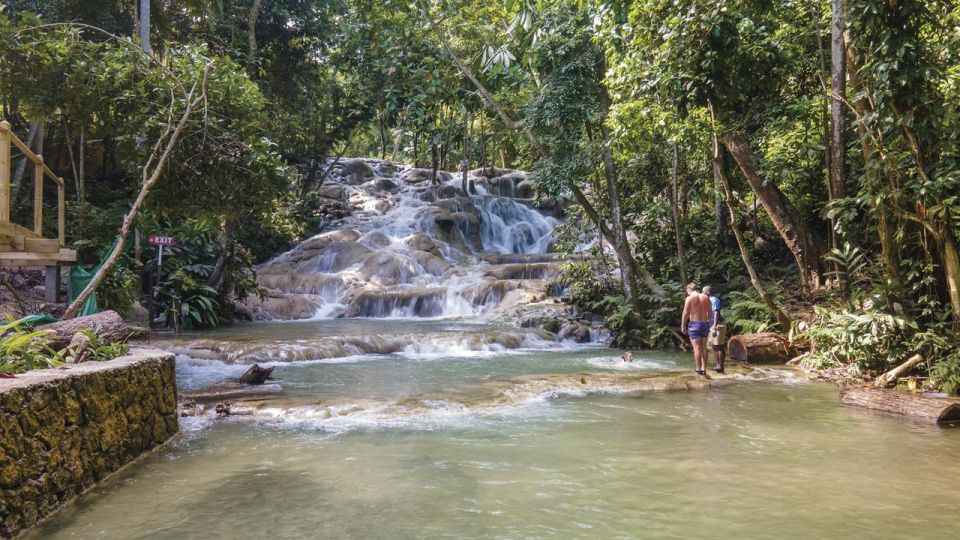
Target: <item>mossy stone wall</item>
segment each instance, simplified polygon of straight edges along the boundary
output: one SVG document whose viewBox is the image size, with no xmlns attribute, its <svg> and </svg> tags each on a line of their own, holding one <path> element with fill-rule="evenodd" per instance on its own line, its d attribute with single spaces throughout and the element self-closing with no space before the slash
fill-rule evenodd
<svg viewBox="0 0 960 540">
<path fill-rule="evenodd" d="M 153 350 L 134 350 L 130 355 L 107 362 L 90 362 L 63 369 L 41 370 L 19 375 L 14 379 L 0 379 L 0 538 L 13 537 L 69 502 L 99 481 L 168 439 L 178 431 L 174 358 L 171 354 Z"/>
</svg>

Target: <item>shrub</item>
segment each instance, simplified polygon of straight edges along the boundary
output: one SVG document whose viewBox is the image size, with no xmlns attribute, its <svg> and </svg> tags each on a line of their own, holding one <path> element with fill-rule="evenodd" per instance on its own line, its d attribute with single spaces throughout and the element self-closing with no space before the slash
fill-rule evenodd
<svg viewBox="0 0 960 540">
<path fill-rule="evenodd" d="M 59 355 L 49 347 L 48 335 L 52 332 L 48 330 L 30 331 L 22 321 L 11 321 L 0 327 L 0 373 L 21 373 L 32 370 L 56 367 L 63 363 Z"/>
<path fill-rule="evenodd" d="M 960 349 L 957 349 L 947 356 L 934 363 L 930 370 L 930 374 L 932 381 L 945 392 L 954 395 L 960 395 Z"/>
</svg>

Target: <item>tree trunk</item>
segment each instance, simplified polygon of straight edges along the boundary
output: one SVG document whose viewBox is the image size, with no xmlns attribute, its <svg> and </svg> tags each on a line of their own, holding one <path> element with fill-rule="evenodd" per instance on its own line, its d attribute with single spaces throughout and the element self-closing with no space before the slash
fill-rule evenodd
<svg viewBox="0 0 960 540">
<path fill-rule="evenodd" d="M 714 182 L 715 199 L 714 206 L 717 236 L 721 246 L 727 248 L 729 237 L 729 213 L 726 208 L 726 196 L 725 198 L 719 169 L 720 165 L 716 162 L 712 162 L 712 167 Z"/>
<path fill-rule="evenodd" d="M 817 40 L 817 57 L 820 62 L 820 68 L 816 75 L 820 82 L 820 87 L 823 92 L 823 97 L 820 101 L 820 120 L 823 125 L 823 168 L 827 177 L 827 198 L 833 200 L 833 168 L 830 155 L 833 149 L 833 140 L 830 135 L 831 131 L 829 115 L 827 113 L 830 91 L 827 87 L 827 79 L 829 72 L 827 68 L 827 62 L 823 50 L 823 40 L 820 33 L 820 2 L 810 2 L 810 13 L 812 17 L 813 33 Z M 834 233 L 830 232 L 830 248 L 838 247 Z M 836 220 L 831 220 L 831 224 L 836 230 Z"/>
<path fill-rule="evenodd" d="M 958 249 L 958 242 L 952 228 L 952 222 L 948 211 L 944 226 L 944 231 L 942 245 L 944 270 L 952 314 L 954 330 L 960 330 L 960 249 Z"/>
<path fill-rule="evenodd" d="M 140 0 L 139 7 L 140 5 L 139 29 L 140 45 L 143 51 L 149 55 L 152 51 L 150 40 L 150 0 Z"/>
<path fill-rule="evenodd" d="M 844 33 L 845 19 L 845 0 L 832 0 L 831 65 L 831 106 L 832 134 L 830 142 L 830 158 L 829 193 L 830 201 L 846 197 L 845 158 L 845 125 L 843 108 L 846 101 L 846 57 Z M 833 217 L 831 233 L 834 248 L 840 247 L 840 240 L 837 231 L 837 219 Z"/>
<path fill-rule="evenodd" d="M 438 166 L 438 153 L 437 148 L 435 144 L 431 144 L 431 185 L 436 185 L 439 183 L 437 174 Z"/>
<path fill-rule="evenodd" d="M 385 161 L 386 149 L 386 145 L 385 122 L 381 111 L 378 115 L 378 124 L 380 143 L 380 159 Z"/>
<path fill-rule="evenodd" d="M 727 349 L 729 357 L 735 361 L 756 364 L 783 364 L 796 356 L 796 352 L 785 334 L 770 332 L 765 333 L 745 334 L 731 337 L 728 342 Z"/>
<path fill-rule="evenodd" d="M 625 263 L 621 258 L 621 253 L 616 250 L 615 239 L 615 235 L 583 192 L 575 184 L 570 187 L 574 197 L 584 210 L 591 222 L 593 222 L 602 236 L 610 243 L 617 255 L 619 264 Z M 666 291 L 643 266 L 631 257 L 630 262 L 632 263 L 633 271 L 650 291 L 659 298 L 666 298 L 668 295 Z"/>
<path fill-rule="evenodd" d="M 639 315 L 640 311 L 639 294 L 636 275 L 634 269 L 634 258 L 627 237 L 620 204 L 620 196 L 618 188 L 618 173 L 612 155 L 610 131 L 605 122 L 609 107 L 607 96 L 602 92 L 601 99 L 601 114 L 600 129 L 602 138 L 604 167 L 607 195 L 613 232 L 613 244 L 620 263 L 622 281 L 626 295 L 634 312 Z"/>
<path fill-rule="evenodd" d="M 262 0 L 254 0 L 248 16 L 247 24 L 248 26 L 248 48 L 249 52 L 248 65 L 253 64 L 257 50 L 256 31 L 256 24 L 259 14 L 261 8 Z"/>
<path fill-rule="evenodd" d="M 751 262 L 748 251 L 741 233 L 734 208 L 733 194 L 727 177 L 722 168 L 719 152 L 719 146 L 716 134 L 713 134 L 713 149 L 714 153 L 713 160 L 715 166 L 714 170 L 721 180 L 729 212 L 731 228 L 734 234 L 742 260 L 747 271 L 752 285 L 767 307 L 771 314 L 781 327 L 782 331 L 789 331 L 791 326 L 791 320 L 764 287 Z"/>
<path fill-rule="evenodd" d="M 798 264 L 801 285 L 807 292 L 819 288 L 823 271 L 822 260 L 823 244 L 807 230 L 795 207 L 777 186 L 771 182 L 767 182 L 760 176 L 758 163 L 749 145 L 742 136 L 729 132 L 721 135 L 721 141 L 737 162 L 741 170 Z"/>
<path fill-rule="evenodd" d="M 865 185 L 876 195 L 882 190 L 881 182 L 870 162 L 877 151 L 872 142 L 863 118 L 872 110 L 872 108 L 858 77 L 858 63 L 854 47 L 847 46 L 845 51 L 846 55 L 847 73 L 850 79 L 850 85 L 855 96 L 853 104 L 864 166 Z M 869 198 L 874 210 L 883 263 L 886 275 L 892 282 L 891 290 L 899 290 L 899 251 L 894 233 L 897 226 L 896 217 L 879 201 L 879 197 L 874 196 Z M 887 204 L 896 204 L 896 196 L 882 198 L 887 200 Z M 845 43 L 849 43 L 849 39 L 845 38 Z"/>
<path fill-rule="evenodd" d="M 935 424 L 954 423 L 960 421 L 960 400 L 954 399 L 934 398 L 887 389 L 878 389 L 862 387 L 849 386 L 842 389 L 840 396 L 842 404 L 883 411 L 908 417 L 913 419 Z"/>
<path fill-rule="evenodd" d="M 678 146 L 674 143 L 673 154 L 673 165 L 671 175 L 670 199 L 677 251 L 681 275 L 681 283 L 686 284 L 688 281 L 686 262 L 682 237 L 681 222 L 679 214 L 678 203 L 679 183 L 678 178 L 679 156 Z"/>
<path fill-rule="evenodd" d="M 13 174 L 12 185 L 11 201 L 16 201 L 26 167 L 29 160 L 24 158 L 17 167 Z M 27 147 L 33 149 L 35 153 L 42 154 L 42 149 L 38 150 L 34 145 L 34 142 L 38 133 L 42 133 L 42 121 L 35 121 L 31 123 L 25 143 Z"/>
<path fill-rule="evenodd" d="M 76 333 L 83 328 L 95 331 L 102 344 L 118 341 L 123 341 L 129 338 L 134 332 L 122 319 L 118 312 L 108 310 L 93 315 L 85 316 L 43 325 L 37 327 L 38 331 L 46 330 L 51 332 L 48 336 L 48 345 L 56 351 L 68 346 Z"/>
</svg>

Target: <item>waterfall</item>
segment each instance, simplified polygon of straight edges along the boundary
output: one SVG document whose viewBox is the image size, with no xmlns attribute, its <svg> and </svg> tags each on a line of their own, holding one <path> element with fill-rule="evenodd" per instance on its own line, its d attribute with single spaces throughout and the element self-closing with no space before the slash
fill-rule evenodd
<svg viewBox="0 0 960 540">
<path fill-rule="evenodd" d="M 439 175 L 440 183 L 432 185 L 430 171 L 379 160 L 343 159 L 334 167 L 329 179 L 319 190 L 325 203 L 347 215 L 337 224 L 260 266 L 257 279 L 269 292 L 267 299 L 246 302 L 254 319 L 284 319 L 355 317 L 386 318 L 477 317 L 526 302 L 540 301 L 562 291 L 557 264 L 549 254 L 555 229 L 560 220 L 535 208 L 530 185 L 524 172 L 501 169 L 470 172 L 468 179 L 472 194 L 462 192 L 460 177 L 445 173 Z"/>
</svg>

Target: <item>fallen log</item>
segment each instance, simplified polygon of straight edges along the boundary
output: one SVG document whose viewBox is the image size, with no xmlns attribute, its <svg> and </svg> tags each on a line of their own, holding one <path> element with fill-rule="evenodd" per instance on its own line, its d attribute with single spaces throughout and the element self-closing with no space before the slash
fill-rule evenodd
<svg viewBox="0 0 960 540">
<path fill-rule="evenodd" d="M 731 337 L 728 341 L 727 350 L 729 358 L 735 361 L 756 364 L 781 364 L 785 363 L 796 355 L 796 351 L 790 342 L 786 335 L 773 332 L 746 334 Z"/>
<path fill-rule="evenodd" d="M 914 419 L 930 423 L 941 424 L 960 422 L 960 399 L 940 398 L 934 398 L 888 389 L 879 389 L 866 387 L 848 386 L 841 390 L 840 398 L 843 404 L 887 412 L 902 415 Z"/>
<path fill-rule="evenodd" d="M 55 350 L 60 350 L 68 346 L 76 333 L 81 329 L 89 329 L 95 331 L 101 344 L 125 340 L 138 332 L 126 324 L 118 313 L 114 311 L 108 310 L 95 314 L 38 326 L 36 330 L 48 330 L 52 332 L 48 334 L 49 346 Z"/>
<path fill-rule="evenodd" d="M 246 385 L 237 382 L 228 381 L 222 382 L 200 391 L 188 392 L 182 393 L 180 397 L 184 400 L 205 401 L 230 398 L 233 399 L 264 396 L 279 394 L 282 392 L 282 387 L 278 384 Z"/>
<path fill-rule="evenodd" d="M 267 380 L 271 378 L 274 367 L 262 368 L 257 364 L 253 364 L 237 381 L 242 384 L 255 385 L 261 385 Z"/>
<path fill-rule="evenodd" d="M 898 379 L 917 365 L 924 361 L 923 355 L 916 354 L 902 364 L 876 378 L 873 385 L 877 388 L 891 387 L 895 385 Z"/>
</svg>

